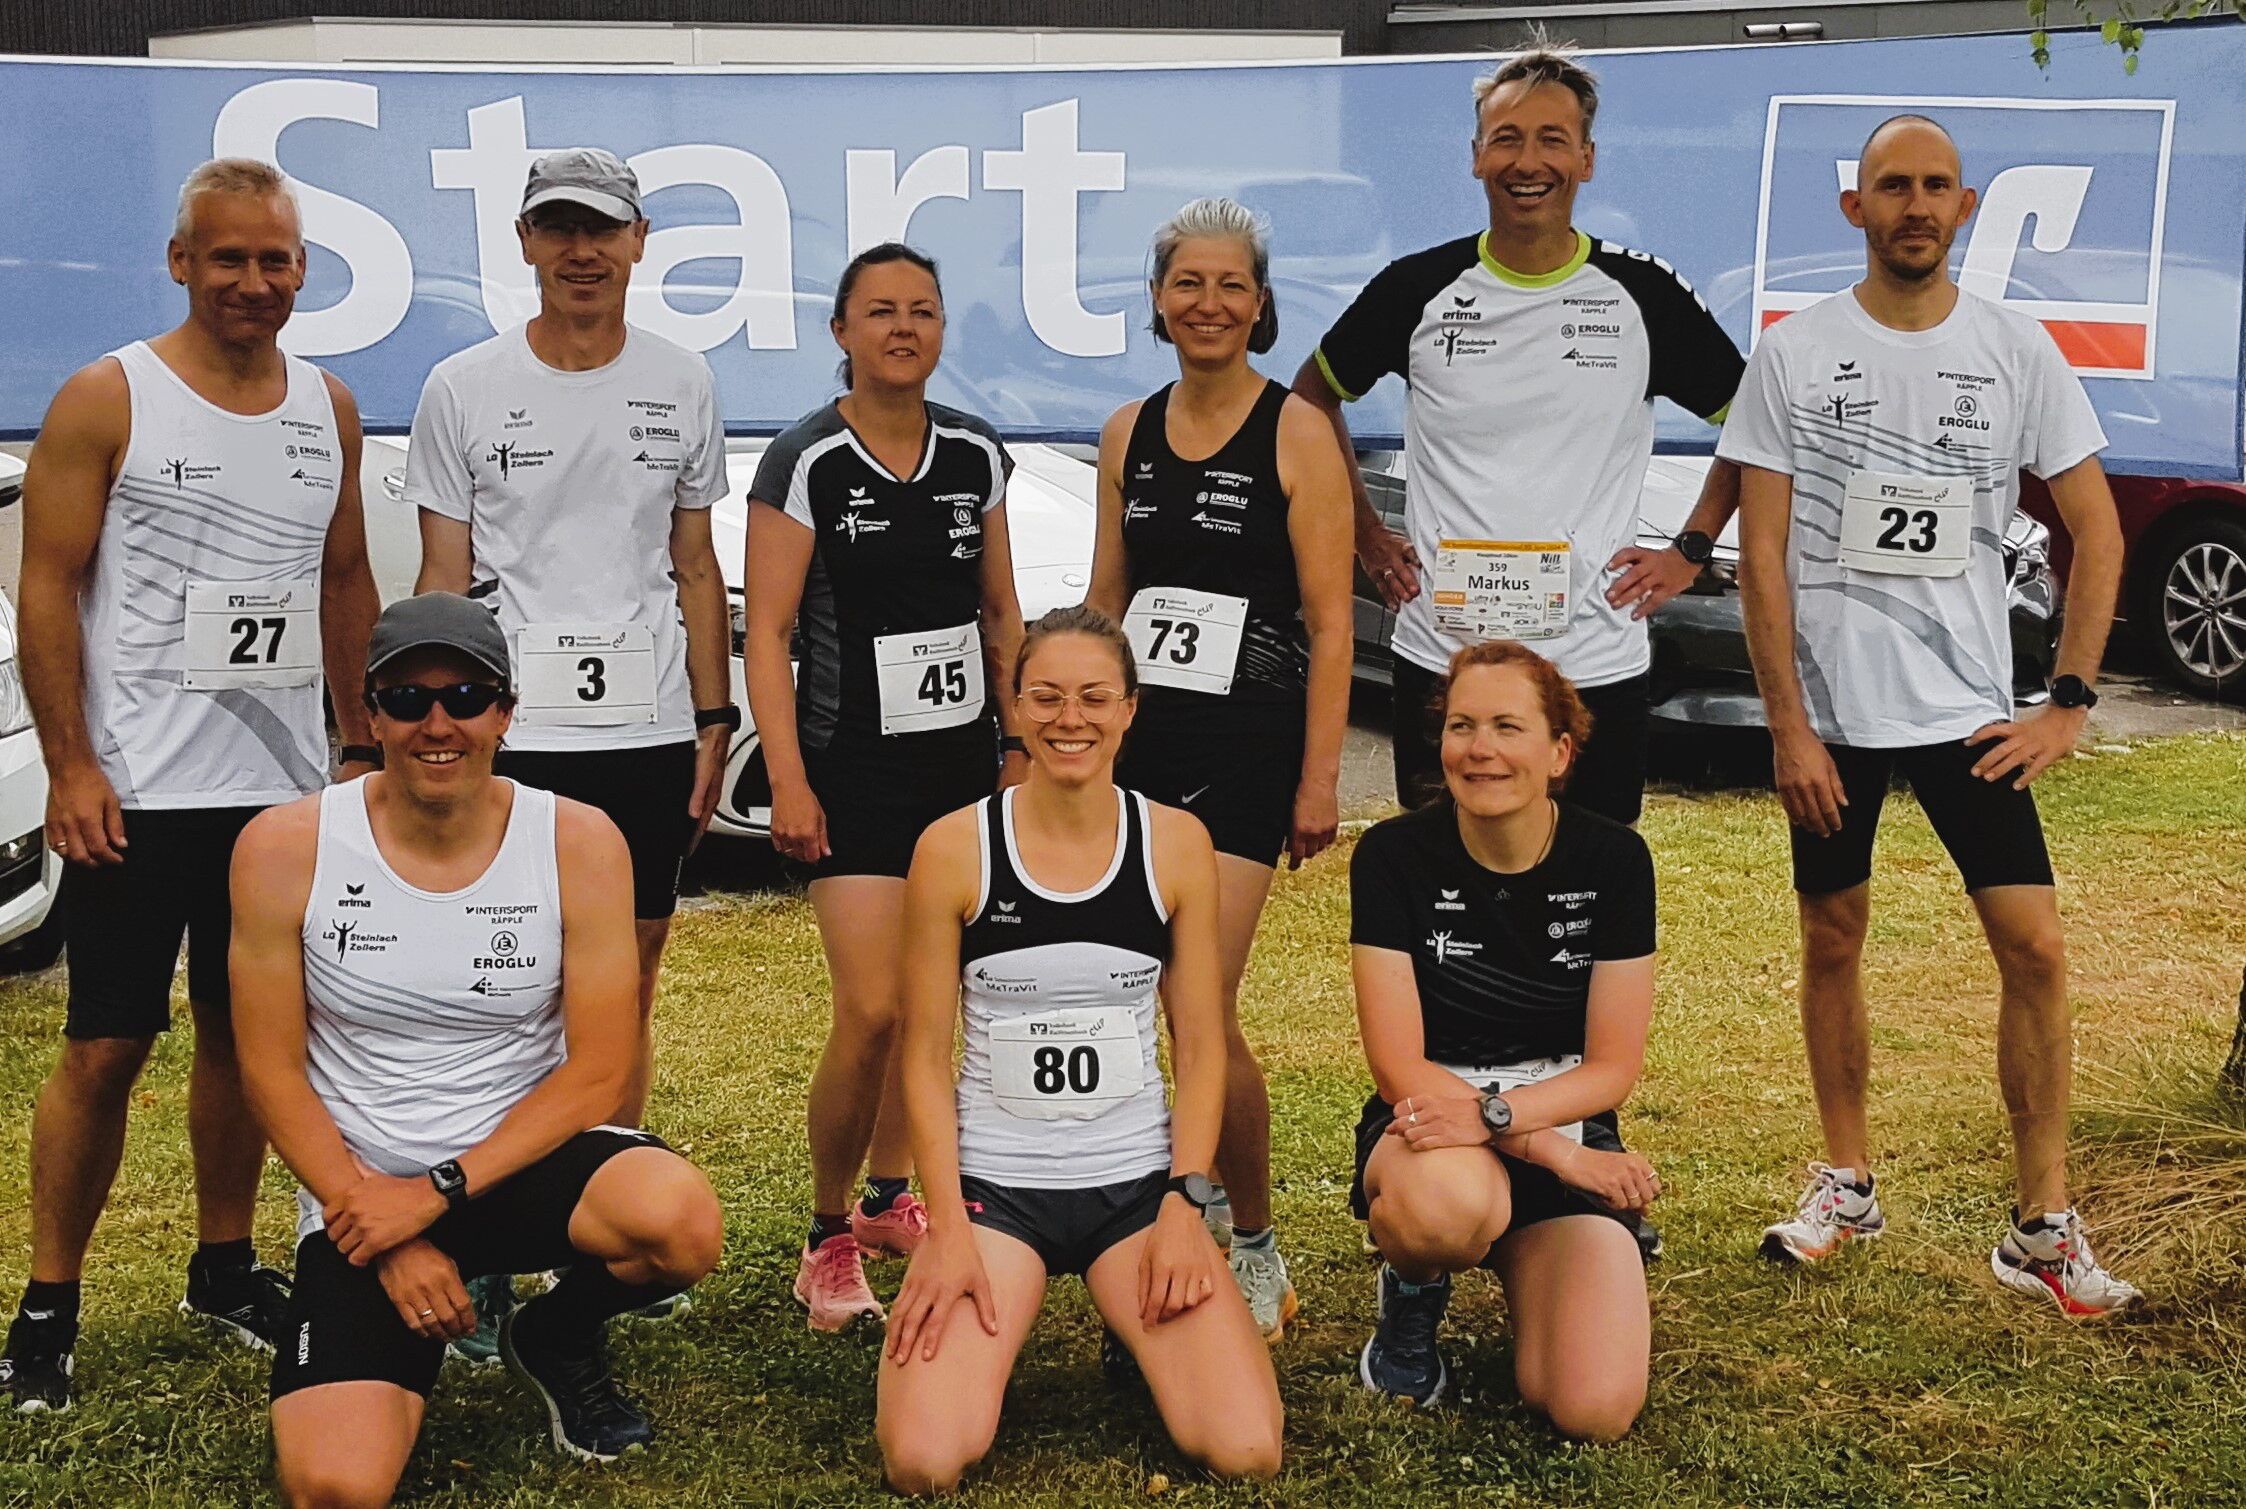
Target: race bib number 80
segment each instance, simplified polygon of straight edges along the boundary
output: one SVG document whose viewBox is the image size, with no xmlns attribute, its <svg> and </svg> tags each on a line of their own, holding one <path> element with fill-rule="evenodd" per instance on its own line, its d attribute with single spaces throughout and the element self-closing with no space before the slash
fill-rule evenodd
<svg viewBox="0 0 2246 1509">
<path fill-rule="evenodd" d="M 305 579 L 285 582 L 192 582 L 185 585 L 185 689 L 198 691 L 309 686 L 322 674 L 317 581 Z"/>
<path fill-rule="evenodd" d="M 1143 1084 L 1143 1055 L 1134 1011 L 1124 1007 L 1067 1009 L 994 1021 L 989 1029 L 994 1099 L 1001 1109 L 1023 1118 L 1049 1120 L 1086 1120 L 1096 1118 L 1136 1095 Z"/>
</svg>

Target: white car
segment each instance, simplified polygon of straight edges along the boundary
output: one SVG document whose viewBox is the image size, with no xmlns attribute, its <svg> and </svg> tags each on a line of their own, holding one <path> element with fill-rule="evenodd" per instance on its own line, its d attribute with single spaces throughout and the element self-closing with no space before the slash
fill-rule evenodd
<svg viewBox="0 0 2246 1509">
<path fill-rule="evenodd" d="M 1009 448 L 1016 464 L 1007 493 L 1007 514 L 1018 598 L 1025 620 L 1082 600 L 1089 584 L 1094 532 L 1097 472 L 1093 465 L 1046 445 L 1026 444 Z M 732 700 L 744 710 L 744 726 L 733 742 L 721 801 L 711 833 L 764 840 L 770 832 L 770 793 L 759 739 L 748 717 L 742 658 L 744 622 L 742 573 L 750 486 L 767 440 L 737 439 L 728 442 L 729 493 L 712 508 L 712 531 L 728 594 L 732 628 L 730 662 Z M 383 602 L 411 593 L 419 561 L 418 522 L 403 501 L 406 441 L 399 437 L 368 437 L 362 467 L 370 561 Z"/>
<path fill-rule="evenodd" d="M 53 905 L 62 874 L 62 861 L 44 843 L 43 830 L 48 784 L 17 660 L 17 619 L 12 603 L 0 595 L 0 974 L 42 968 L 56 960 L 62 947 L 61 917 Z M 18 503 L 25 463 L 0 453 L 0 508 Z"/>
</svg>

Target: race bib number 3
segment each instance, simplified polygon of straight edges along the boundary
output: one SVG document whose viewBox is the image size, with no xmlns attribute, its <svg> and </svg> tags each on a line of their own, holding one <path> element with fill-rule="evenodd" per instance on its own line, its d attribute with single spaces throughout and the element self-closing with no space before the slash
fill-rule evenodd
<svg viewBox="0 0 2246 1509">
<path fill-rule="evenodd" d="M 1247 608 L 1247 599 L 1180 588 L 1149 586 L 1136 593 L 1122 625 L 1132 645 L 1142 682 L 1221 695 L 1229 693 L 1236 668 Z"/>
<path fill-rule="evenodd" d="M 1134 1013 L 1126 1007 L 1064 1010 L 994 1021 L 989 1029 L 994 1098 L 1001 1109 L 1019 1117 L 1047 1120 L 1086 1120 L 1096 1118 L 1137 1094 L 1143 1085 L 1143 1056 Z"/>
<path fill-rule="evenodd" d="M 310 686 L 322 674 L 317 581 L 305 580 L 249 583 L 192 582 L 185 585 L 185 689 L 199 691 Z"/>
<path fill-rule="evenodd" d="M 1841 562 L 1845 568 L 1882 574 L 1951 577 L 1964 573 L 1970 554 L 1973 493 L 1968 479 L 1961 477 L 1934 478 L 1860 471 L 1851 474 L 1845 493 L 1841 535 Z"/>
<path fill-rule="evenodd" d="M 1503 1094 L 1543 1081 L 1580 1066 L 1583 1061 L 1580 1055 L 1569 1054 L 1494 1066 L 1446 1066 L 1469 1083 L 1486 1088 L 1493 1085 Z M 1579 1121 L 1551 1128 L 1579 1144 L 1583 1141 L 1583 1124 Z"/>
<path fill-rule="evenodd" d="M 1433 563 L 1431 605 L 1437 628 L 1474 639 L 1508 638 L 1526 641 L 1553 639 L 1566 633 L 1570 609 L 1570 544 L 1566 541 L 1482 541 L 1445 539 L 1439 543 Z"/>
<path fill-rule="evenodd" d="M 516 667 L 519 680 L 519 716 L 529 725 L 609 725 L 652 722 L 657 718 L 657 678 L 651 628 L 642 624 L 589 624 L 585 625 L 527 625 L 518 632 Z"/>
<path fill-rule="evenodd" d="M 969 723 L 982 716 L 985 700 L 984 669 L 979 627 L 972 623 L 948 629 L 880 636 L 874 642 L 882 731 L 885 735 L 927 731 Z"/>
</svg>

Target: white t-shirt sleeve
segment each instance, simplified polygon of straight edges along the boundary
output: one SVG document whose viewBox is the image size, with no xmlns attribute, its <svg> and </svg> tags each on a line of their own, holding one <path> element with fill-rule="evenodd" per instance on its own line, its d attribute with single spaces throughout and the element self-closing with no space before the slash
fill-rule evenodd
<svg viewBox="0 0 2246 1509">
<path fill-rule="evenodd" d="M 2026 345 L 2026 363 L 2030 400 L 2023 424 L 2021 464 L 2041 480 L 2064 472 L 2104 449 L 2108 442 L 2081 381 L 2068 364 L 2048 332 L 2038 327 Z"/>
<path fill-rule="evenodd" d="M 691 509 L 708 509 L 728 491 L 727 462 L 724 429 L 713 379 L 706 362 L 701 362 L 698 385 L 700 392 L 695 420 L 699 432 L 694 437 L 694 446 L 682 463 L 675 495 L 675 507 Z"/>
<path fill-rule="evenodd" d="M 457 396 L 442 369 L 432 372 L 424 386 L 411 429 L 406 471 L 404 500 L 408 505 L 463 522 L 471 519 L 474 483 L 461 437 L 463 425 Z"/>
<path fill-rule="evenodd" d="M 1750 357 L 1721 432 L 1716 453 L 1722 459 L 1790 476 L 1795 473 L 1793 417 L 1789 409 L 1782 345 L 1774 331 L 1766 335 Z"/>
</svg>

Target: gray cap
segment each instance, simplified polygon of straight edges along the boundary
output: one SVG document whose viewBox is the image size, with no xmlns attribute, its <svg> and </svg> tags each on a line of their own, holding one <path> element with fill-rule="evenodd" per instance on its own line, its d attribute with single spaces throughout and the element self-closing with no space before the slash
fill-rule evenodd
<svg viewBox="0 0 2246 1509">
<path fill-rule="evenodd" d="M 386 663 L 412 650 L 441 647 L 461 653 L 498 676 L 502 685 L 512 684 L 506 638 L 491 610 L 466 597 L 452 593 L 434 592 L 396 600 L 380 614 L 370 637 L 366 675 L 371 680 Z"/>
<path fill-rule="evenodd" d="M 643 218 L 639 183 L 632 169 L 614 154 L 599 148 L 571 148 L 548 153 L 536 159 L 529 172 L 520 214 L 527 215 L 539 206 L 559 201 L 580 204 L 618 221 L 630 223 Z"/>
</svg>

